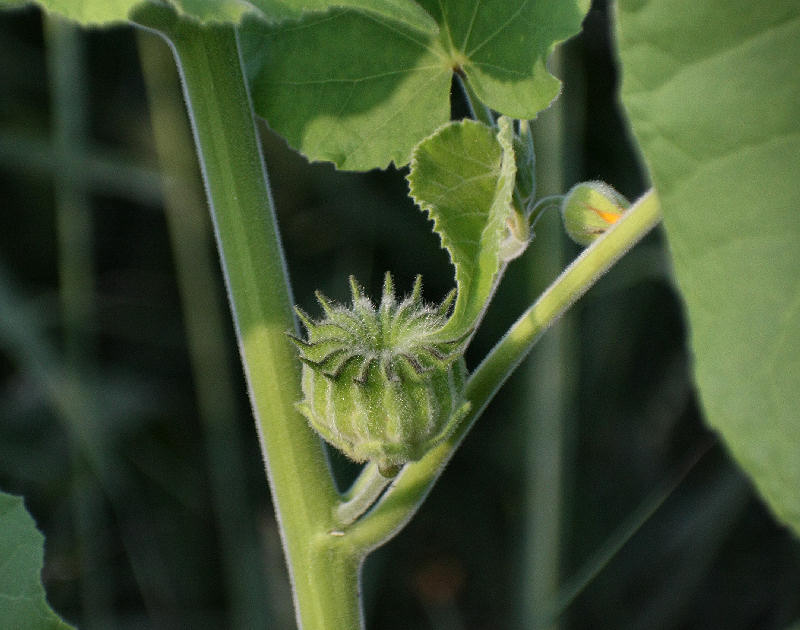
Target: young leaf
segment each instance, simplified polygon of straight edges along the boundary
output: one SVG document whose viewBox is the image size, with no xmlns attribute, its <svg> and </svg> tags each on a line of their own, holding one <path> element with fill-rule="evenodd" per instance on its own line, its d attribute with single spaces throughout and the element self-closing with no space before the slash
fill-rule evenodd
<svg viewBox="0 0 800 630">
<path fill-rule="evenodd" d="M 72 627 L 61 619 L 47 604 L 44 589 L 39 578 L 43 562 L 43 535 L 38 532 L 32 519 L 25 509 L 22 498 L 0 492 L 0 620 L 5 628 L 13 628 L 17 630 L 68 630 Z"/>
<path fill-rule="evenodd" d="M 677 282 L 686 303 L 696 380 L 706 415 L 777 515 L 800 535 L 800 275 L 800 50 L 800 3 L 776 0 L 754 3 L 744 0 L 619 0 L 619 52 L 623 66 L 622 98 L 660 197 Z"/>
<path fill-rule="evenodd" d="M 440 236 L 442 245 L 448 252 L 454 266 L 458 293 L 452 316 L 445 329 L 455 336 L 475 326 L 492 294 L 505 263 L 501 254 L 501 247 L 507 235 L 509 221 L 513 213 L 512 200 L 516 170 L 512 139 L 513 134 L 509 119 L 500 117 L 498 134 L 484 124 L 469 120 L 445 124 L 434 134 L 420 143 L 414 151 L 408 178 L 412 197 L 434 222 L 434 231 Z"/>
<path fill-rule="evenodd" d="M 339 11 L 307 17 L 298 22 L 273 25 L 246 19 L 242 32 L 243 55 L 248 66 L 256 111 L 294 147 L 313 160 L 333 161 L 340 168 L 358 170 L 406 164 L 415 145 L 450 118 L 450 93 L 453 71 L 463 74 L 486 105 L 516 118 L 533 118 L 557 96 L 560 82 L 546 71 L 546 59 L 557 43 L 577 33 L 588 4 L 587 0 L 421 0 L 419 4 L 432 15 L 439 27 L 438 33 L 425 33 L 370 15 L 352 11 Z"/>
<path fill-rule="evenodd" d="M 425 32 L 435 32 L 436 25 L 429 15 L 412 0 L 167 0 L 180 14 L 205 23 L 209 22 L 238 24 L 244 14 L 248 14 L 272 22 L 298 18 L 308 12 L 321 11 L 336 7 L 349 7 L 373 13 L 377 16 L 402 23 Z M 148 5 L 147 0 L 28 0 L 39 5 L 47 11 L 87 26 L 101 26 L 128 21 L 133 10 Z M 17 6 L 25 2 L 21 0 L 0 0 L 0 8 L 5 4 Z"/>
</svg>

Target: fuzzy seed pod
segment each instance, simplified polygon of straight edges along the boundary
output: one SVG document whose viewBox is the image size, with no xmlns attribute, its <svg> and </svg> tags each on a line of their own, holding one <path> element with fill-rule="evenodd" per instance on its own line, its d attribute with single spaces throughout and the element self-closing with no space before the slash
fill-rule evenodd
<svg viewBox="0 0 800 630">
<path fill-rule="evenodd" d="M 561 206 L 562 216 L 567 233 L 578 244 L 586 246 L 595 240 L 620 219 L 623 213 L 630 205 L 629 201 L 610 186 L 601 181 L 591 181 L 577 184 L 566 194 Z"/>
<path fill-rule="evenodd" d="M 423 305 L 421 298 L 421 277 L 417 277 L 411 296 L 397 302 L 391 276 L 386 273 L 380 304 L 376 308 L 351 276 L 352 308 L 334 305 L 318 292 L 317 297 L 325 316 L 317 322 L 298 309 L 298 314 L 307 331 L 307 340 L 292 337 L 303 363 L 302 384 L 304 399 L 296 406 L 321 436 L 356 462 L 375 461 L 384 476 L 394 476 L 405 463 L 419 459 L 431 448 L 446 438 L 468 411 L 469 405 L 462 397 L 466 376 L 463 354 L 469 334 L 456 339 L 444 339 L 440 334 L 454 297 L 454 292 L 438 307 Z"/>
</svg>

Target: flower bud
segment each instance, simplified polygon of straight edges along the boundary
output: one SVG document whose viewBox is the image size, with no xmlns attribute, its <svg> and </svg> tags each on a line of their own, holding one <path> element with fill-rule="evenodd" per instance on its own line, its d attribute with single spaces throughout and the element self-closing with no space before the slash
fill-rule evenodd
<svg viewBox="0 0 800 630">
<path fill-rule="evenodd" d="M 591 181 L 577 184 L 565 195 L 561 207 L 562 216 L 567 233 L 578 244 L 586 246 L 595 240 L 617 222 L 631 203 L 610 186 L 601 181 Z"/>
<path fill-rule="evenodd" d="M 325 313 L 324 319 L 315 321 L 298 309 L 298 314 L 307 331 L 307 340 L 291 337 L 299 351 L 303 363 L 302 386 L 304 398 L 296 407 L 322 437 L 354 461 L 375 461 L 384 476 L 394 476 L 405 463 L 419 459 L 430 449 L 446 438 L 468 411 L 469 404 L 462 399 L 467 370 L 462 356 L 469 334 L 448 340 L 440 335 L 453 299 L 453 293 L 438 307 L 423 304 L 421 298 L 421 277 L 417 276 L 412 295 L 397 302 L 391 277 L 387 272 L 380 304 L 376 307 L 362 292 L 361 288 L 351 276 L 352 304 L 350 308 L 332 304 L 318 292 L 317 298 Z"/>
</svg>

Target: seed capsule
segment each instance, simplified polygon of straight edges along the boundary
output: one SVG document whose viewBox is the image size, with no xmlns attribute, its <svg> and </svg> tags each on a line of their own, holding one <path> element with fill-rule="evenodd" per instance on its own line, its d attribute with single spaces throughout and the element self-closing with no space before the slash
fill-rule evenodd
<svg viewBox="0 0 800 630">
<path fill-rule="evenodd" d="M 406 462 L 418 460 L 430 449 L 446 438 L 468 411 L 469 404 L 462 399 L 467 370 L 462 356 L 469 334 L 456 339 L 445 339 L 439 332 L 447 320 L 454 292 L 438 307 L 423 304 L 421 297 L 421 276 L 417 278 L 411 295 L 400 301 L 396 299 L 391 275 L 386 273 L 380 304 L 376 308 L 351 276 L 352 307 L 334 305 L 318 292 L 317 298 L 324 312 L 323 319 L 313 320 L 298 308 L 298 314 L 307 331 L 307 340 L 290 336 L 299 350 L 303 364 L 302 383 L 304 399 L 296 406 L 321 436 L 356 462 L 375 461 L 383 475 L 392 477 Z"/>
<path fill-rule="evenodd" d="M 562 216 L 567 233 L 578 244 L 586 246 L 595 240 L 619 220 L 631 203 L 610 186 L 601 181 L 591 181 L 577 184 L 566 194 L 561 206 Z"/>
</svg>

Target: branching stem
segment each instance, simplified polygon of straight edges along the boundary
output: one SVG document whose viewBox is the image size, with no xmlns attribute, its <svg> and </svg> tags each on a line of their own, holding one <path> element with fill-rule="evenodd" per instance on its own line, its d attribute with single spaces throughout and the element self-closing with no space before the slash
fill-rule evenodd
<svg viewBox="0 0 800 630">
<path fill-rule="evenodd" d="M 465 396 L 472 404 L 471 411 L 449 439 L 429 452 L 421 461 L 406 465 L 389 488 L 373 464 L 366 467 L 349 492 L 342 497 L 335 490 L 321 442 L 293 406 L 300 397 L 300 367 L 285 332 L 296 330 L 289 282 L 281 249 L 274 212 L 233 27 L 224 25 L 203 26 L 181 18 L 165 7 L 148 5 L 136 14 L 138 22 L 164 35 L 172 47 L 183 77 L 186 100 L 191 117 L 256 422 L 291 575 L 299 628 L 310 630 L 364 627 L 360 603 L 359 570 L 366 553 L 388 540 L 412 517 L 472 424 L 545 330 L 631 247 L 659 221 L 659 202 L 652 191 L 635 204 L 616 225 L 579 256 L 520 318 L 467 381 Z"/>
<path fill-rule="evenodd" d="M 411 518 L 423 501 L 441 472 L 470 428 L 506 380 L 548 328 L 594 284 L 609 268 L 660 221 L 660 205 L 657 195 L 651 190 L 636 202 L 615 225 L 575 259 L 531 307 L 521 316 L 473 373 L 467 382 L 465 396 L 473 404 L 470 413 L 449 439 L 431 451 L 420 461 L 406 465 L 375 507 L 349 529 L 348 534 L 351 544 L 363 549 L 372 549 L 386 542 Z"/>
<path fill-rule="evenodd" d="M 181 74 L 209 203 L 259 439 L 291 576 L 298 626 L 304 630 L 357 629 L 362 627 L 358 572 L 364 554 L 329 533 L 335 529 L 334 510 L 339 501 L 321 441 L 293 405 L 301 398 L 300 365 L 285 331 L 296 331 L 290 287 L 249 96 L 242 69 L 235 29 L 229 25 L 203 25 L 180 17 L 166 7 L 149 4 L 135 14 L 138 23 L 165 36 L 172 47 Z"/>
</svg>

